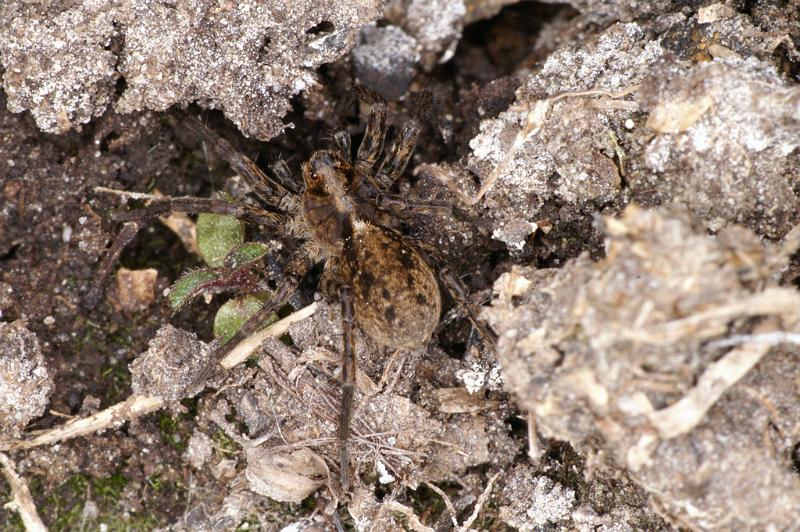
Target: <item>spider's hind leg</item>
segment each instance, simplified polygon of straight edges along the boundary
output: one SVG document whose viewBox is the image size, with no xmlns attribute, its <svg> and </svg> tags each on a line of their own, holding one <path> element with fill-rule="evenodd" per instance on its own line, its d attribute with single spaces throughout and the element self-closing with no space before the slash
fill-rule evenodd
<svg viewBox="0 0 800 532">
<path fill-rule="evenodd" d="M 132 221 L 124 224 L 122 228 L 115 237 L 95 272 L 94 279 L 90 288 L 83 300 L 82 305 L 86 310 L 90 310 L 97 306 L 101 301 L 105 292 L 106 282 L 110 274 L 112 269 L 117 262 L 123 250 L 135 237 L 144 224 L 139 221 Z"/>
<path fill-rule="evenodd" d="M 441 284 L 459 307 L 463 310 L 475 329 L 476 329 L 484 341 L 493 346 L 496 344 L 496 336 L 487 325 L 478 318 L 479 312 L 479 307 L 470 300 L 469 293 L 467 288 L 458 276 L 453 273 L 430 245 L 426 245 L 421 242 L 417 242 L 417 249 L 422 252 L 428 263 L 435 269 L 438 278 Z"/>
<path fill-rule="evenodd" d="M 437 263 L 437 273 L 440 281 L 445 288 L 456 303 L 463 309 L 473 326 L 478 332 L 484 341 L 493 346 L 496 344 L 496 335 L 489 329 L 487 325 L 478 318 L 479 311 L 478 306 L 470 301 L 468 292 L 462 281 L 446 266 Z"/>
<path fill-rule="evenodd" d="M 343 339 L 342 368 L 341 374 L 342 384 L 342 394 L 338 435 L 340 454 L 340 478 L 342 489 L 346 493 L 349 489 L 349 455 L 348 444 L 352 414 L 355 383 L 356 363 L 354 341 L 354 326 L 355 316 L 353 304 L 354 300 L 353 290 L 350 286 L 344 285 L 339 288 L 339 293 L 341 304 Z"/>
</svg>

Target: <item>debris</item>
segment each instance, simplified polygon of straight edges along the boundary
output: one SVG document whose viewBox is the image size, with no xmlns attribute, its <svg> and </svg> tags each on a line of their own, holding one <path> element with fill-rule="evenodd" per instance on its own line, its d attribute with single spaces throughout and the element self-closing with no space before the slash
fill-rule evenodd
<svg viewBox="0 0 800 532">
<path fill-rule="evenodd" d="M 203 349 L 201 344 L 193 335 L 166 325 L 161 331 L 161 337 L 151 343 L 151 347 L 144 355 L 150 354 L 146 361 L 138 363 L 139 381 L 135 386 L 165 393 L 167 398 L 134 394 L 126 400 L 86 417 L 73 419 L 64 424 L 20 439 L 10 438 L 0 439 L 0 451 L 25 449 L 51 444 L 119 426 L 128 421 L 156 411 L 164 407 L 167 401 L 172 401 L 171 406 L 184 397 L 180 396 L 181 392 L 188 394 L 197 393 L 198 385 L 191 382 L 191 374 L 187 380 L 186 374 L 201 371 L 203 366 L 187 365 L 183 372 L 184 378 L 180 379 L 181 370 L 178 366 L 165 367 L 156 359 L 155 354 L 159 352 L 165 353 L 169 346 L 169 338 L 173 337 L 196 355 Z M 245 360 L 252 354 L 251 337 L 244 339 L 226 358 L 223 367 L 229 369 Z M 269 330 L 273 334 L 283 334 L 288 326 L 297 316 L 291 315 L 253 336 L 268 337 L 265 331 Z M 164 375 L 156 376 L 143 371 L 143 365 L 157 371 L 166 368 L 169 375 L 178 378 L 177 382 L 170 382 Z M 186 354 L 178 354 L 178 358 L 186 359 Z M 196 362 L 197 358 L 189 353 L 189 358 Z"/>
<path fill-rule="evenodd" d="M 235 2 L 218 5 L 200 0 L 181 0 L 176 4 L 143 7 L 131 2 L 109 4 L 100 9 L 86 0 L 54 12 L 39 4 L 5 2 L 0 10 L 0 51 L 5 69 L 3 86 L 12 112 L 31 111 L 43 131 L 62 133 L 86 123 L 113 105 L 118 112 L 127 113 L 145 109 L 163 111 L 174 105 L 186 106 L 196 101 L 211 109 L 222 109 L 246 135 L 268 140 L 285 129 L 281 119 L 290 108 L 289 99 L 316 82 L 315 67 L 339 58 L 352 48 L 359 27 L 380 17 L 383 1 L 318 3 L 301 9 L 286 9 L 284 2 Z M 125 89 L 118 101 L 113 102 L 116 80 L 125 80 Z"/>
<path fill-rule="evenodd" d="M 304 499 L 329 480 L 329 472 L 325 463 L 317 454 L 306 448 L 302 448 L 287 452 L 277 452 L 256 447 L 246 449 L 247 466 L 246 475 L 251 489 L 255 492 L 280 502 L 300 503 Z"/>
<path fill-rule="evenodd" d="M 499 516 L 505 523 L 522 531 L 531 531 L 547 525 L 556 525 L 560 521 L 568 517 L 576 502 L 574 491 L 554 482 L 546 476 L 536 476 L 529 467 L 523 465 L 517 467 L 508 474 L 502 496 L 507 503 L 500 507 Z"/>
<path fill-rule="evenodd" d="M 210 351 L 209 347 L 197 339 L 196 335 L 176 328 L 170 325 L 164 325 L 149 343 L 149 349 L 130 364 L 132 379 L 132 390 L 135 395 L 155 397 L 161 398 L 165 403 L 175 405 L 182 399 L 194 396 L 205 388 L 205 383 L 198 382 L 198 378 L 205 370 L 207 365 L 212 362 L 209 359 Z"/>
<path fill-rule="evenodd" d="M 7 455 L 0 451 L 0 466 L 2 466 L 4 475 L 11 489 L 12 497 L 12 501 L 6 504 L 6 506 L 17 511 L 21 518 L 25 529 L 29 532 L 46 532 L 47 529 L 41 520 L 26 482 L 16 471 L 15 465 Z"/>
<path fill-rule="evenodd" d="M 211 458 L 213 447 L 211 439 L 204 433 L 199 430 L 195 429 L 190 437 L 184 457 L 195 469 L 200 469 Z"/>
<path fill-rule="evenodd" d="M 499 401 L 487 399 L 481 395 L 464 388 L 442 388 L 434 391 L 434 395 L 439 403 L 439 411 L 446 413 L 475 413 L 495 408 L 499 405 Z"/>
<path fill-rule="evenodd" d="M 155 293 L 156 281 L 158 274 L 157 270 L 151 268 L 138 270 L 132 270 L 122 267 L 116 272 L 116 290 L 114 304 L 125 312 L 136 312 L 144 310 L 155 302 Z"/>
<path fill-rule="evenodd" d="M 752 58 L 747 60 L 701 63 L 685 69 L 674 63 L 663 63 L 654 68 L 636 97 L 649 114 L 646 125 L 658 133 L 642 147 L 644 152 L 630 151 L 628 169 L 634 201 L 642 201 L 653 196 L 685 204 L 713 230 L 730 223 L 743 224 L 770 238 L 780 238 L 796 224 L 800 197 L 785 176 L 795 174 L 800 170 L 795 153 L 800 147 L 800 87 L 787 84 L 772 66 Z"/>
</svg>

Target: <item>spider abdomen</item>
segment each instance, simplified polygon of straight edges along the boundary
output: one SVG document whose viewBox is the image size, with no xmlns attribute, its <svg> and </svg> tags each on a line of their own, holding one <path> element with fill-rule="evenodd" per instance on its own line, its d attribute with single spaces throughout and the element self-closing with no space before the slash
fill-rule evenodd
<svg viewBox="0 0 800 532">
<path fill-rule="evenodd" d="M 441 308 L 441 298 L 435 274 L 422 255 L 393 231 L 364 222 L 355 222 L 353 226 L 353 232 L 350 281 L 354 294 L 356 320 L 364 332 L 379 343 L 394 348 L 423 346 L 428 341 L 439 320 Z"/>
</svg>

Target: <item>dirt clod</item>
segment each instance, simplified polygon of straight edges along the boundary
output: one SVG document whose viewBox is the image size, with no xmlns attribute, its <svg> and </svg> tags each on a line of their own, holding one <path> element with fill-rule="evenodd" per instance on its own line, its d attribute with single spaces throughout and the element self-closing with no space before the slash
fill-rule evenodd
<svg viewBox="0 0 800 532">
<path fill-rule="evenodd" d="M 487 316 L 501 334 L 498 353 L 506 382 L 535 417 L 537 430 L 546 437 L 569 441 L 575 448 L 587 452 L 606 451 L 631 472 L 635 480 L 682 522 L 709 529 L 729 518 L 746 527 L 767 521 L 786 524 L 796 518 L 797 503 L 789 494 L 800 481 L 782 457 L 790 451 L 790 441 L 770 438 L 775 452 L 760 459 L 761 475 L 749 476 L 731 463 L 748 463 L 763 447 L 764 416 L 774 416 L 791 431 L 798 430 L 796 415 L 778 414 L 769 399 L 786 386 L 774 371 L 784 355 L 770 352 L 768 344 L 748 344 L 747 336 L 773 330 L 797 332 L 800 300 L 795 290 L 770 286 L 772 248 L 763 246 L 752 232 L 732 225 L 713 238 L 697 228 L 697 221 L 680 208 L 649 211 L 629 207 L 621 219 L 605 219 L 606 257 L 595 264 L 581 256 L 558 270 L 514 269 L 497 280 L 497 296 Z M 743 335 L 742 344 L 732 349 L 718 346 L 714 340 L 729 334 Z M 774 512 L 778 503 L 782 508 L 780 516 L 766 517 L 764 509 Z M 677 478 L 693 478 L 694 490 Z M 731 434 L 733 419 L 741 420 L 735 435 Z M 772 361 L 752 369 L 763 356 Z M 746 421 L 736 412 L 751 411 Z M 754 391 L 751 379 L 764 383 Z M 691 451 L 710 448 L 709 454 Z M 738 381 L 749 370 L 746 381 Z"/>
<path fill-rule="evenodd" d="M 133 393 L 143 396 L 157 397 L 174 405 L 182 399 L 196 395 L 204 388 L 204 383 L 198 383 L 197 378 L 203 371 L 208 360 L 209 350 L 194 334 L 166 325 L 160 329 L 149 343 L 149 349 L 134 360 L 130 365 Z"/>
<path fill-rule="evenodd" d="M 17 436 L 30 421 L 42 415 L 46 408 L 53 385 L 53 378 L 46 365 L 39 342 L 35 334 L 27 329 L 21 320 L 10 323 L 0 322 L 0 436 Z"/>
</svg>

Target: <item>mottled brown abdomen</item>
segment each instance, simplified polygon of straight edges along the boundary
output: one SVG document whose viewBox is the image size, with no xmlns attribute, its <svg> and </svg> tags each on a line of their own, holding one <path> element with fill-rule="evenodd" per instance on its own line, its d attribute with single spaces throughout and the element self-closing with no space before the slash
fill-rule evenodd
<svg viewBox="0 0 800 532">
<path fill-rule="evenodd" d="M 356 320 L 363 331 L 379 343 L 393 348 L 418 347 L 426 344 L 438 323 L 441 309 L 441 299 L 438 284 L 434 273 L 421 255 L 404 241 L 401 236 L 393 231 L 362 222 L 356 222 L 353 228 L 353 248 L 354 254 L 350 282 L 354 292 Z"/>
</svg>

